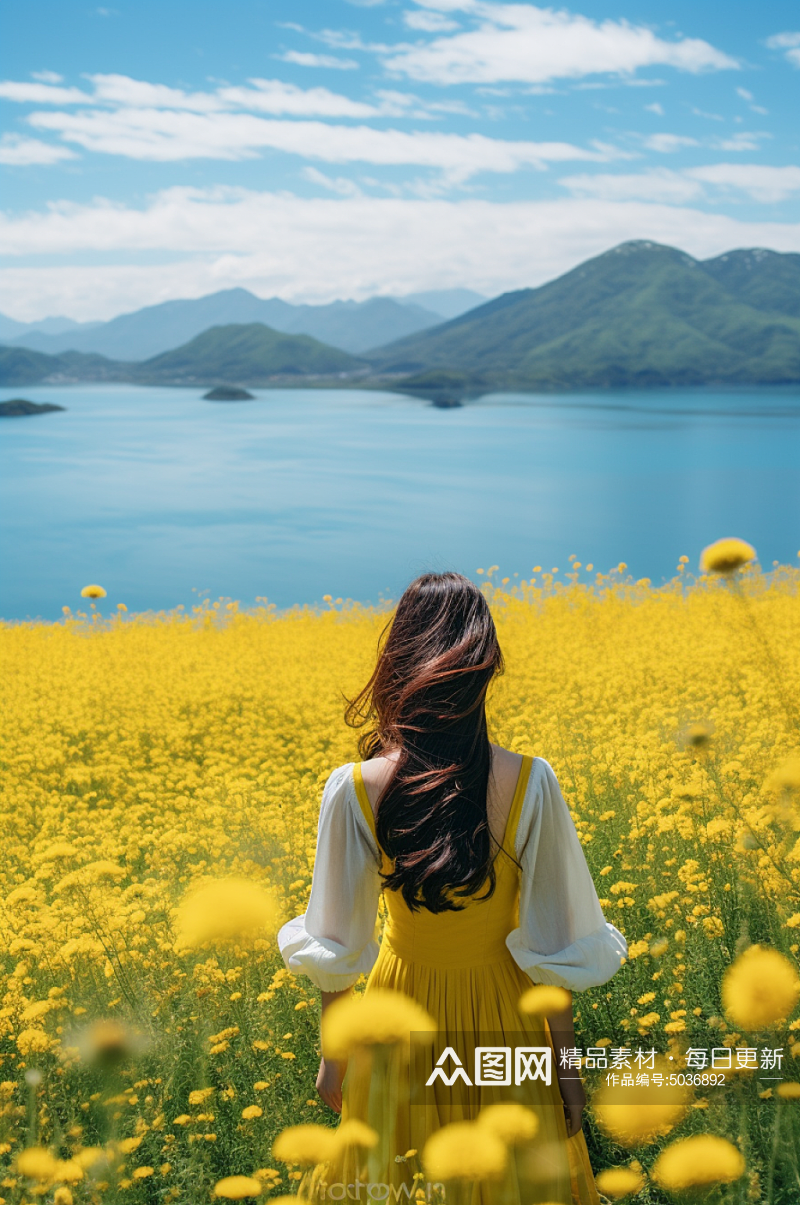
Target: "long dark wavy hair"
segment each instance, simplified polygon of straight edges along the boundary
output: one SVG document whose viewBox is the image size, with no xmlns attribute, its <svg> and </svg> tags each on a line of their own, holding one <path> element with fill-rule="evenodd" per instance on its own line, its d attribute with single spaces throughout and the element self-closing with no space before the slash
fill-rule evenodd
<svg viewBox="0 0 800 1205">
<path fill-rule="evenodd" d="M 484 702 L 493 676 L 503 672 L 504 664 L 494 622 L 484 595 L 472 581 L 456 572 L 424 573 L 410 584 L 399 600 L 394 616 L 379 637 L 377 664 L 365 688 L 346 705 L 345 720 L 352 727 L 372 726 L 357 741 L 362 761 L 394 749 L 400 753 L 376 807 L 376 832 L 380 846 L 395 863 L 392 872 L 382 876 L 385 889 L 399 890 L 411 911 L 423 907 L 434 913 L 464 908 L 455 897 L 474 896 L 487 884 L 482 900 L 492 896 L 496 883 L 493 844 L 487 817 L 487 791 L 492 762 Z"/>
</svg>

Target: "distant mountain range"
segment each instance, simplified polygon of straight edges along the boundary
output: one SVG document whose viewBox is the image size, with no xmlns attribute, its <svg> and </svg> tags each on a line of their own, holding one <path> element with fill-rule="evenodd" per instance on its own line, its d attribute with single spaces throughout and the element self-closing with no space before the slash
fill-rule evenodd
<svg viewBox="0 0 800 1205">
<path fill-rule="evenodd" d="M 800 381 L 800 255 L 743 249 L 701 262 L 680 251 L 645 241 L 624 243 L 543 286 L 509 293 L 431 330 L 395 342 L 368 357 L 375 371 L 414 379 L 416 375 L 443 371 L 461 378 L 466 389 L 565 389 L 717 383 L 775 383 Z"/>
<path fill-rule="evenodd" d="M 149 339 L 153 321 L 162 322 L 164 339 L 201 321 L 208 324 L 176 346 L 131 364 L 89 353 L 72 330 L 58 336 L 39 331 L 36 339 L 64 339 L 73 346 L 55 356 L 16 344 L 0 348 L 0 385 L 116 380 L 148 384 L 257 386 L 304 380 L 328 383 L 342 380 L 393 388 L 446 402 L 458 397 L 493 390 L 556 390 L 689 385 L 800 383 L 800 255 L 743 249 L 701 262 L 674 248 L 639 241 L 622 244 L 540 287 L 509 293 L 443 322 L 436 322 L 370 352 L 372 336 L 388 313 L 391 326 L 400 310 L 406 322 L 421 322 L 420 311 L 386 298 L 362 303 L 335 303 L 326 307 L 292 307 L 281 301 L 262 301 L 243 290 L 231 290 L 192 302 L 171 302 L 119 318 L 80 336 L 105 335 L 111 347 L 122 329 L 126 348 L 132 345 L 137 322 Z M 330 329 L 353 330 L 360 323 L 366 349 L 356 356 L 339 341 L 280 331 L 276 324 L 244 316 L 273 306 L 286 307 L 298 323 L 312 313 Z M 234 311 L 237 319 L 214 320 L 213 316 Z"/>
<path fill-rule="evenodd" d="M 142 361 L 179 346 L 214 326 L 260 323 L 282 333 L 305 334 L 355 355 L 451 319 L 486 300 L 472 290 L 458 289 L 419 293 L 403 298 L 376 297 L 362 302 L 335 301 L 326 305 L 293 305 L 277 298 L 262 299 L 243 288 L 233 288 L 195 299 L 164 302 L 102 323 L 77 324 L 60 317 L 26 326 L 0 314 L 0 341 L 55 356 L 69 350 L 97 354 L 119 361 Z"/>
<path fill-rule="evenodd" d="M 102 357 L 72 351 L 53 356 L 26 348 L 10 346 L 0 347 L 0 385 L 28 385 L 40 383 L 123 382 L 150 385 L 206 386 L 222 383 L 265 387 L 280 381 L 361 376 L 370 370 L 366 362 L 305 335 L 285 335 L 262 324 L 252 323 L 213 327 L 182 346 L 139 363 L 112 361 Z"/>
</svg>

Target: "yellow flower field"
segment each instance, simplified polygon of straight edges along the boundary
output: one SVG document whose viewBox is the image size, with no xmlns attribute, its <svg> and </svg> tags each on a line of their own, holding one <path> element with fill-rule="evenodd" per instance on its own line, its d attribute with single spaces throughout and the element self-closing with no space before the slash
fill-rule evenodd
<svg viewBox="0 0 800 1205">
<path fill-rule="evenodd" d="M 344 700 L 367 680 L 389 611 L 340 600 L 279 614 L 266 602 L 250 612 L 226 601 L 168 613 L 132 615 L 95 591 L 88 610 L 66 614 L 62 624 L 2 624 L 3 780 L 0 826 L 0 1203 L 185 1202 L 276 1197 L 293 1191 L 302 1172 L 273 1155 L 273 1141 L 287 1126 L 336 1122 L 313 1091 L 318 1059 L 319 999 L 310 982 L 285 972 L 273 939 L 279 922 L 303 911 L 310 886 L 320 793 L 331 768 L 354 759 L 356 734 L 342 722 Z M 606 914 L 627 936 L 631 959 L 608 984 L 575 996 L 579 1046 L 652 1048 L 685 1071 L 687 1050 L 732 1047 L 734 1067 L 717 1086 L 697 1080 L 652 1133 L 609 1096 L 603 1073 L 587 1067 L 587 1142 L 609 1199 L 664 1203 L 698 1182 L 719 1201 L 798 1202 L 800 1137 L 800 571 L 784 566 L 765 574 L 752 562 L 729 569 L 730 554 L 717 573 L 686 580 L 685 564 L 664 589 L 627 578 L 624 567 L 597 579 L 575 564 L 567 575 L 497 580 L 496 567 L 483 575 L 508 668 L 490 695 L 491 739 L 520 752 L 543 755 L 553 764 L 576 822 Z M 225 929 L 218 900 L 259 923 Z M 781 1050 L 780 1066 L 760 1066 L 761 1049 Z M 692 1150 L 702 1151 L 703 1180 L 694 1179 Z"/>
</svg>

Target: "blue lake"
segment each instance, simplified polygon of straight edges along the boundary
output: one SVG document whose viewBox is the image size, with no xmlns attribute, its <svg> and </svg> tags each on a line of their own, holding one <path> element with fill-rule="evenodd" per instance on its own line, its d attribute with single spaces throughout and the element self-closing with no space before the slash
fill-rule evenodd
<svg viewBox="0 0 800 1205">
<path fill-rule="evenodd" d="M 0 617 L 60 619 L 62 605 L 81 606 L 80 587 L 98 581 L 109 593 L 103 611 L 123 601 L 131 611 L 193 604 L 202 595 L 239 599 L 246 606 L 262 595 L 281 607 L 320 600 L 325 593 L 371 601 L 397 596 L 411 578 L 428 569 L 454 568 L 467 574 L 496 563 L 503 574 L 529 577 L 534 564 L 566 571 L 570 554 L 605 571 L 624 559 L 634 577 L 670 578 L 681 553 L 695 566 L 702 546 L 721 536 L 738 535 L 756 545 L 763 566 L 795 560 L 800 543 L 800 390 L 610 392 L 581 395 L 493 395 L 449 411 L 389 393 L 309 390 L 256 391 L 258 400 L 241 404 L 201 401 L 201 391 L 108 386 L 2 390 L 0 400 L 16 396 L 65 405 L 66 412 L 0 421 L 2 570 Z"/>
</svg>

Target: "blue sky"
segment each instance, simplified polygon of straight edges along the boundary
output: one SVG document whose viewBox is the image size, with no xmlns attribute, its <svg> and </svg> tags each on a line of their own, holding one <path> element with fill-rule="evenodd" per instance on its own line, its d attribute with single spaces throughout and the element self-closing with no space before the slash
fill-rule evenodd
<svg viewBox="0 0 800 1205">
<path fill-rule="evenodd" d="M 468 285 L 488 295 L 542 282 L 627 238 L 653 238 L 704 258 L 741 245 L 800 251 L 800 13 L 796 3 L 603 3 L 587 0 L 567 9 L 466 0 L 184 3 L 180 0 L 114 0 L 105 8 L 63 0 L 6 1 L 0 80 L 2 191 L 0 311 L 25 321 L 62 313 L 81 320 L 103 318 L 155 302 L 240 285 L 262 295 L 310 302 Z"/>
</svg>

